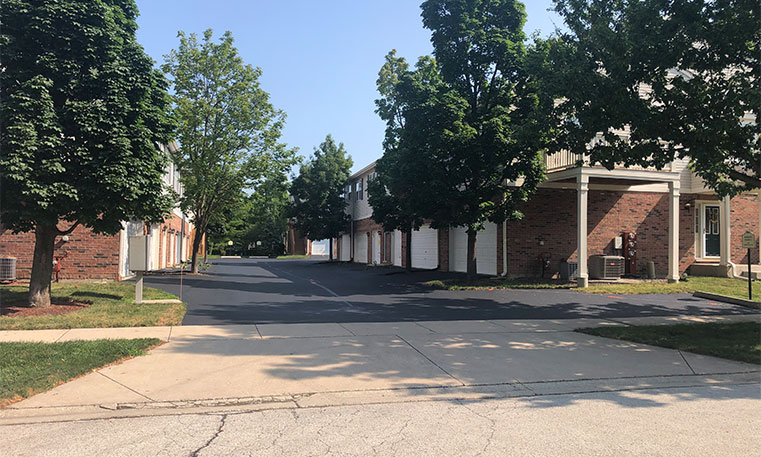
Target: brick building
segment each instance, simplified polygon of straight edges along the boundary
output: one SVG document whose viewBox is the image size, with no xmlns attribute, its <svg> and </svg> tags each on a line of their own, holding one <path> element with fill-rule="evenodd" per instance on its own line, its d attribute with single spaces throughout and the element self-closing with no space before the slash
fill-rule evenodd
<svg viewBox="0 0 761 457">
<path fill-rule="evenodd" d="M 182 213 L 179 208 L 175 208 L 163 223 L 147 226 L 141 221 L 131 221 L 123 222 L 121 231 L 115 235 L 100 235 L 81 225 L 68 235 L 56 237 L 54 257 L 62 257 L 60 279 L 67 280 L 98 279 L 120 280 L 134 276 L 128 268 L 129 237 L 136 235 L 150 235 L 150 269 L 162 269 L 178 264 L 190 258 L 194 231 L 193 226 Z M 17 261 L 17 279 L 28 279 L 31 272 L 34 244 L 34 232 L 29 232 L 14 234 L 7 230 L 0 233 L 0 257 L 15 257 Z M 181 195 L 182 190 L 176 166 L 170 162 L 163 177 L 165 185 Z M 167 153 L 173 148 L 177 148 L 176 142 L 165 146 L 161 146 L 161 150 Z"/>
<path fill-rule="evenodd" d="M 631 274 L 645 276 L 649 261 L 654 262 L 656 277 L 677 281 L 681 273 L 720 275 L 739 274 L 747 262 L 747 251 L 741 247 L 741 235 L 749 230 L 759 239 L 761 200 L 758 193 L 746 193 L 731 199 L 719 200 L 687 166 L 687 160 L 676 160 L 663 170 L 620 167 L 610 170 L 590 165 L 584 156 L 563 152 L 546 157 L 547 179 L 532 198 L 522 206 L 524 219 L 501 224 L 487 223 L 485 229 L 477 235 L 477 261 L 479 274 L 533 277 L 541 275 L 544 261 L 549 263 L 544 272 L 545 276 L 558 276 L 563 263 L 568 262 L 576 266 L 579 284 L 586 284 L 588 276 L 588 260 L 590 255 L 623 255 L 623 249 L 617 249 L 616 238 L 626 233 L 636 233 L 637 254 L 632 266 Z M 352 223 L 336 242 L 338 259 L 360 263 L 404 266 L 405 237 L 398 231 L 388 232 L 372 220 L 372 210 L 367 201 L 367 181 L 373 177 L 375 163 L 351 175 L 344 192 L 348 202 L 347 211 L 352 217 Z M 425 225 L 412 233 L 412 267 L 464 272 L 466 268 L 467 237 L 463 226 L 439 231 Z M 751 250 L 751 263 L 759 263 L 759 249 Z"/>
</svg>

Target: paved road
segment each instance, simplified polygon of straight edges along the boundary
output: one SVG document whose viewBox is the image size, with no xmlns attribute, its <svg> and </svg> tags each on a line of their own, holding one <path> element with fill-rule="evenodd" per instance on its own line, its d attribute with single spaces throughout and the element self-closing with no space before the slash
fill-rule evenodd
<svg viewBox="0 0 761 457">
<path fill-rule="evenodd" d="M 290 408 L 238 413 L 175 415 L 30 424 L 0 427 L 0 437 L 5 455 L 26 456 L 232 456 L 362 456 L 375 455 L 398 456 L 656 456 L 761 456 L 761 402 L 756 385 L 643 390 L 626 392 L 602 392 L 474 401 L 433 401 L 352 405 L 322 408 Z"/>
<path fill-rule="evenodd" d="M 640 316 L 738 314 L 753 312 L 743 307 L 714 303 L 683 294 L 667 295 L 612 296 L 587 294 L 566 290 L 526 290 L 452 291 L 434 290 L 422 284 L 427 280 L 453 276 L 442 272 L 418 272 L 406 274 L 396 269 L 364 267 L 359 265 L 327 263 L 311 260 L 224 259 L 216 260 L 205 276 L 184 276 L 183 298 L 188 304 L 188 312 L 182 324 L 318 323 L 337 322 L 391 322 L 437 320 L 537 319 L 558 319 L 591 317 L 614 318 Z M 179 278 L 175 276 L 154 276 L 146 279 L 146 284 L 179 294 Z"/>
</svg>

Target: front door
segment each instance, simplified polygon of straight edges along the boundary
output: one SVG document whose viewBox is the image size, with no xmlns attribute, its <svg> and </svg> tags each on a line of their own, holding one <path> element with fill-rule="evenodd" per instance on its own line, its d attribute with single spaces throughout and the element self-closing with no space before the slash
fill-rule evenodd
<svg viewBox="0 0 761 457">
<path fill-rule="evenodd" d="M 717 205 L 705 205 L 703 212 L 703 235 L 704 257 L 720 257 L 720 207 Z"/>
</svg>

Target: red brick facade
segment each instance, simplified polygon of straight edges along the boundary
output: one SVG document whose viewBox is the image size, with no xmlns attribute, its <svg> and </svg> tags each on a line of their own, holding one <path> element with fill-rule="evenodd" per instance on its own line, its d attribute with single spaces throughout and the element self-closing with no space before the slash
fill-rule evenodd
<svg viewBox="0 0 761 457">
<path fill-rule="evenodd" d="M 79 226 L 70 234 L 68 242 L 64 242 L 60 236 L 56 238 L 54 256 L 61 256 L 68 253 L 61 263 L 62 267 L 59 275 L 60 279 L 118 279 L 120 234 L 110 236 L 94 234 L 89 228 Z M 35 240 L 34 232 L 27 232 L 14 234 L 7 230 L 0 237 L 0 256 L 8 256 L 17 258 L 17 279 L 29 279 L 31 272 Z"/>
<path fill-rule="evenodd" d="M 636 232 L 638 236 L 637 272 L 641 274 L 646 272 L 648 261 L 654 261 L 657 276 L 664 277 L 668 270 L 668 223 L 669 209 L 668 194 L 657 193 L 603 191 L 591 190 L 588 197 L 588 254 L 618 255 L 613 244 L 614 238 L 625 232 Z M 508 222 L 508 274 L 512 276 L 537 276 L 541 269 L 539 256 L 550 257 L 550 274 L 559 272 L 560 263 L 565 260 L 577 261 L 576 242 L 576 228 L 577 220 L 576 205 L 577 191 L 572 189 L 541 189 L 521 208 L 525 217 L 521 220 Z M 752 230 L 758 237 L 758 204 L 756 195 L 747 194 L 731 199 L 731 212 L 732 262 L 747 262 L 746 251 L 741 248 L 740 237 L 745 230 Z M 679 244 L 680 260 L 680 271 L 684 272 L 695 260 L 696 200 L 712 200 L 705 195 L 683 194 L 680 198 Z M 502 270 L 501 257 L 498 252 L 498 273 Z M 758 263 L 757 249 L 751 260 Z M 498 246 L 502 246 L 500 229 L 498 235 Z"/>
<path fill-rule="evenodd" d="M 124 279 L 120 272 L 120 248 L 122 233 L 110 236 L 96 234 L 90 229 L 80 226 L 68 235 L 69 240 L 65 243 L 62 236 L 56 237 L 54 256 L 66 256 L 61 262 L 62 267 L 58 277 L 62 280 L 85 280 L 100 279 L 119 280 Z M 183 223 L 182 219 L 172 216 L 159 226 L 158 261 L 157 269 L 174 266 L 182 257 L 179 252 L 178 240 L 182 237 L 182 248 L 188 259 L 191 255 L 192 241 L 191 232 L 193 227 L 187 222 Z M 6 230 L 0 236 L 0 256 L 16 257 L 17 261 L 17 279 L 29 279 L 31 272 L 35 240 L 33 231 L 15 234 Z"/>
<path fill-rule="evenodd" d="M 614 238 L 625 232 L 636 232 L 638 237 L 637 273 L 644 276 L 649 261 L 654 261 L 657 277 L 665 277 L 668 271 L 669 194 L 665 193 L 590 190 L 588 196 L 588 254 L 621 255 L 614 247 Z M 545 275 L 559 274 L 561 262 L 578 260 L 576 235 L 577 217 L 577 190 L 541 188 L 522 208 L 524 219 L 507 222 L 507 274 L 516 277 L 532 277 L 541 275 L 541 257 L 548 257 L 551 265 Z M 741 236 L 747 229 L 759 237 L 759 214 L 758 195 L 744 194 L 731 200 L 731 260 L 736 263 L 747 263 L 747 251 L 741 247 Z M 716 201 L 716 197 L 700 194 L 682 194 L 680 198 L 679 242 L 680 272 L 686 271 L 696 260 L 697 219 L 698 201 Z M 440 229 L 438 241 L 439 270 L 449 271 L 449 231 Z M 354 221 L 354 235 L 384 230 L 370 218 Z M 503 275 L 503 224 L 497 224 L 496 272 Z M 406 237 L 401 233 L 402 266 L 406 266 Z M 373 262 L 372 237 L 368 241 L 368 264 Z M 758 263 L 758 249 L 753 249 L 751 262 Z"/>
</svg>

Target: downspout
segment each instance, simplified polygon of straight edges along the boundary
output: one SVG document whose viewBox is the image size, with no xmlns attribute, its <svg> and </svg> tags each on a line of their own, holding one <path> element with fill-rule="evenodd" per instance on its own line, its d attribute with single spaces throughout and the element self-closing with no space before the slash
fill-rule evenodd
<svg viewBox="0 0 761 457">
<path fill-rule="evenodd" d="M 507 277 L 507 249 L 508 245 L 507 240 L 507 235 L 508 233 L 507 228 L 508 220 L 506 219 L 502 222 L 503 228 L 503 247 L 502 254 L 503 270 L 501 276 L 503 277 Z M 506 200 L 506 194 L 504 198 Z M 506 182 L 507 185 L 507 179 Z"/>
</svg>

